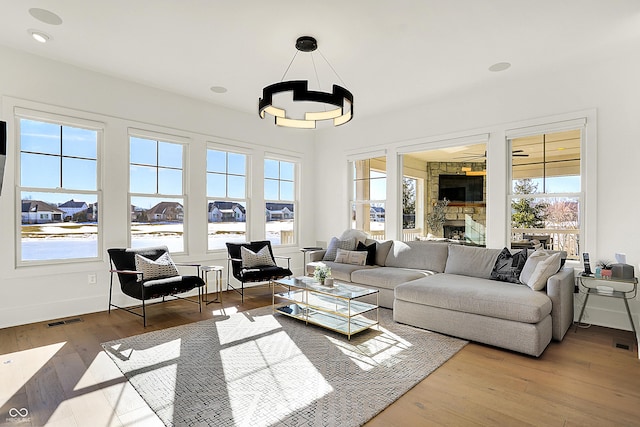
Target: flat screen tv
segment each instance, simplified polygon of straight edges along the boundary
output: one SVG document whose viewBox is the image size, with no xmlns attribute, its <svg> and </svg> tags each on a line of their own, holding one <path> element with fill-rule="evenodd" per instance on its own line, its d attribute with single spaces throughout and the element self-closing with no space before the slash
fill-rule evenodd
<svg viewBox="0 0 640 427">
<path fill-rule="evenodd" d="M 482 202 L 483 198 L 484 176 L 450 175 L 439 175 L 439 200 L 443 200 L 445 198 L 452 202 Z"/>
</svg>

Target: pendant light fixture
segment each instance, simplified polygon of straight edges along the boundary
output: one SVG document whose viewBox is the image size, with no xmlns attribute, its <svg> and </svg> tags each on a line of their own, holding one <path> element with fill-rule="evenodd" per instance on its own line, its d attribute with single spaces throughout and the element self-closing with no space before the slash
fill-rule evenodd
<svg viewBox="0 0 640 427">
<path fill-rule="evenodd" d="M 334 84 L 332 92 L 313 91 L 308 89 L 309 84 L 308 80 L 298 80 L 284 81 L 286 75 L 294 61 L 298 52 L 296 52 L 280 82 L 268 86 L 263 89 L 263 96 L 259 100 L 259 116 L 264 119 L 267 113 L 275 118 L 275 124 L 279 126 L 311 129 L 315 128 L 317 121 L 332 120 L 334 126 L 341 125 L 351 120 L 353 116 L 353 96 L 350 91 L 341 86 Z M 285 108 L 273 105 L 273 96 L 284 92 L 292 92 L 292 98 L 294 102 L 305 102 L 305 106 L 310 103 L 318 105 L 317 111 L 306 111 L 303 118 L 293 118 L 288 116 Z M 302 36 L 297 39 L 295 47 L 297 51 L 309 53 L 316 51 L 318 46 L 315 38 L 308 36 Z M 342 81 L 326 58 L 319 52 L 322 57 L 336 75 Z M 317 70 L 314 63 L 314 71 L 319 85 Z"/>
</svg>

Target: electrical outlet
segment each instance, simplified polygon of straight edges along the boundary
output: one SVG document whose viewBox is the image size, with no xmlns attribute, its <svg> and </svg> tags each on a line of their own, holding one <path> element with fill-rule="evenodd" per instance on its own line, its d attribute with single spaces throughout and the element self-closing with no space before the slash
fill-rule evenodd
<svg viewBox="0 0 640 427">
<path fill-rule="evenodd" d="M 97 279 L 96 274 L 88 274 L 88 284 L 95 284 L 97 283 Z"/>
</svg>

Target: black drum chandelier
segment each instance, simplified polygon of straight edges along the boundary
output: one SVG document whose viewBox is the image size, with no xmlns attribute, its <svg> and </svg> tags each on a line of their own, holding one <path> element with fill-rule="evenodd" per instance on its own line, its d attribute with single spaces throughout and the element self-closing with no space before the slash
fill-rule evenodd
<svg viewBox="0 0 640 427">
<path fill-rule="evenodd" d="M 344 87 L 334 84 L 332 92 L 327 92 L 308 90 L 308 80 L 300 80 L 284 81 L 286 75 L 298 52 L 296 52 L 280 82 L 268 86 L 263 89 L 263 94 L 259 101 L 259 116 L 264 119 L 266 114 L 274 116 L 276 125 L 295 128 L 315 129 L 317 121 L 332 120 L 335 127 L 351 121 L 353 115 L 353 94 Z M 304 118 L 292 118 L 287 116 L 286 109 L 273 105 L 273 96 L 288 91 L 292 92 L 292 97 L 294 102 L 318 103 L 320 111 L 309 111 L 304 113 Z M 308 36 L 298 37 L 295 47 L 300 52 L 311 52 L 316 51 L 318 46 L 315 38 Z M 336 72 L 324 56 L 320 53 L 331 69 Z M 318 82 L 317 70 L 314 62 L 314 68 Z"/>
</svg>

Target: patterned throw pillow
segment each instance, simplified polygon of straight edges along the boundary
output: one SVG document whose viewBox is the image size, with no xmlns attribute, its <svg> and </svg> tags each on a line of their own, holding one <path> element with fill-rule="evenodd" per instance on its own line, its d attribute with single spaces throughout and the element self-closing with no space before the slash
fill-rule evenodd
<svg viewBox="0 0 640 427">
<path fill-rule="evenodd" d="M 355 238 L 351 238 L 344 240 L 340 240 L 336 237 L 333 237 L 330 242 L 323 258 L 323 261 L 335 261 L 338 249 L 341 249 L 350 251 L 354 250 L 356 246 L 356 242 Z"/>
<path fill-rule="evenodd" d="M 256 252 L 253 251 L 241 245 L 241 250 L 242 268 L 253 268 L 269 266 L 274 266 L 276 265 L 271 256 L 268 245 Z"/>
<path fill-rule="evenodd" d="M 491 274 L 491 279 L 501 281 L 520 284 L 519 277 L 526 262 L 528 253 L 526 248 L 514 254 L 511 254 L 510 250 L 505 247 L 499 254 Z"/>
<path fill-rule="evenodd" d="M 337 263 L 349 264 L 354 265 L 365 266 L 367 258 L 367 253 L 364 251 L 351 251 L 340 249 L 338 249 L 335 261 Z"/>
<path fill-rule="evenodd" d="M 135 253 L 135 262 L 136 270 L 142 272 L 142 280 L 146 280 L 164 278 L 178 276 L 179 274 L 175 265 L 167 252 L 165 253 L 155 260 L 155 261 Z"/>
</svg>

